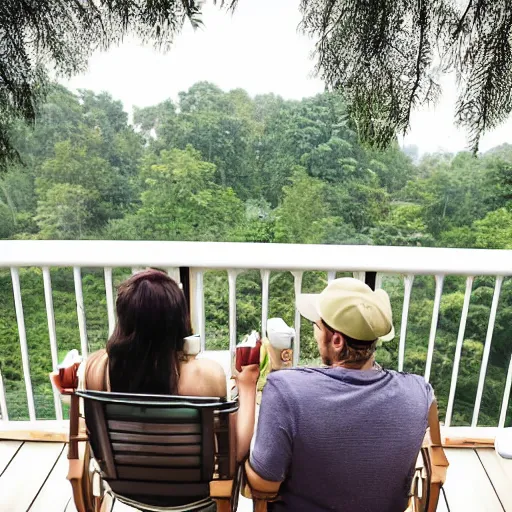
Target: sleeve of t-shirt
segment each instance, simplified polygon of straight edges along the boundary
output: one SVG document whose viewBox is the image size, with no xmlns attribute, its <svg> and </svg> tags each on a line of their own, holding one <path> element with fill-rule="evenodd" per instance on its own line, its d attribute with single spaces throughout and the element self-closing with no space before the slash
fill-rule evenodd
<svg viewBox="0 0 512 512">
<path fill-rule="evenodd" d="M 250 464 L 259 476 L 268 481 L 281 482 L 286 478 L 291 459 L 293 440 L 293 412 L 289 401 L 291 397 L 283 390 L 284 380 L 271 373 L 263 391 L 254 446 L 250 456 Z M 284 398 L 288 395 L 288 399 Z"/>
</svg>

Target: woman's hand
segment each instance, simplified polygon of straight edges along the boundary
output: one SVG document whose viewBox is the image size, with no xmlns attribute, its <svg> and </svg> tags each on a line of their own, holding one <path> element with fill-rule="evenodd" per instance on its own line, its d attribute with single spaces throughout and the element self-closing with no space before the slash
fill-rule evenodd
<svg viewBox="0 0 512 512">
<path fill-rule="evenodd" d="M 50 380 L 57 390 L 62 394 L 69 394 L 74 392 L 78 385 L 78 376 L 77 374 L 80 363 L 74 363 L 69 367 L 59 371 L 54 371 L 49 374 Z"/>
<path fill-rule="evenodd" d="M 64 389 L 65 389 L 62 384 L 59 372 L 58 371 L 54 371 L 49 374 L 49 377 L 51 382 L 56 389 L 61 393 L 63 393 Z"/>
</svg>

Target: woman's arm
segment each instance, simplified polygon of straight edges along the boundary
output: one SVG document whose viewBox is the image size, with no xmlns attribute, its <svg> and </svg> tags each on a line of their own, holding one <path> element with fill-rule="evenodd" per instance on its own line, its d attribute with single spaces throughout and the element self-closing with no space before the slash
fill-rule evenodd
<svg viewBox="0 0 512 512">
<path fill-rule="evenodd" d="M 243 367 L 241 372 L 235 377 L 237 384 L 239 395 L 239 408 L 237 418 L 237 460 L 240 462 L 248 455 L 252 438 L 254 432 L 256 405 L 256 386 L 259 375 L 259 364 L 254 364 Z"/>
</svg>

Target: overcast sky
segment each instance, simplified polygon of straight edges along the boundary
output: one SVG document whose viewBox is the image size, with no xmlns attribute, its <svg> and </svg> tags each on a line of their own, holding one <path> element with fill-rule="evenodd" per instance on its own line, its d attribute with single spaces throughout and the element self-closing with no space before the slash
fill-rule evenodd
<svg viewBox="0 0 512 512">
<path fill-rule="evenodd" d="M 313 76 L 314 63 L 311 59 L 313 41 L 298 33 L 297 28 L 300 21 L 299 0 L 241 0 L 234 15 L 227 14 L 210 5 L 205 6 L 204 27 L 196 31 L 187 26 L 169 53 L 164 54 L 131 40 L 105 53 L 99 52 L 93 55 L 86 73 L 63 83 L 72 89 L 85 88 L 98 92 L 106 90 L 122 102 L 129 113 L 134 105 L 141 107 L 156 104 L 167 98 L 176 98 L 179 91 L 186 90 L 197 81 L 206 80 L 214 83 L 223 89 L 243 88 L 252 95 L 273 92 L 289 99 L 300 99 L 323 91 L 323 83 Z M 422 153 L 440 150 L 454 151 L 463 150 L 467 144 L 464 132 L 455 128 L 453 122 L 455 91 L 453 80 L 449 79 L 443 83 L 445 93 L 436 107 L 413 113 L 411 132 L 406 137 L 404 143 L 417 145 Z M 482 152 L 504 142 L 512 142 L 512 121 L 483 137 L 481 145 Z"/>
</svg>

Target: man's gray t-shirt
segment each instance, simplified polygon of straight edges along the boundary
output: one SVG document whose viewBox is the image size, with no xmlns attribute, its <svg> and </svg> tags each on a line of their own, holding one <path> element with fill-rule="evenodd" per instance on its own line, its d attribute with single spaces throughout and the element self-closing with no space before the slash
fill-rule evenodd
<svg viewBox="0 0 512 512">
<path fill-rule="evenodd" d="M 406 509 L 408 492 L 415 463 L 428 424 L 428 411 L 433 399 L 432 388 L 422 377 L 378 369 L 361 371 L 341 368 L 296 368 L 272 373 L 268 378 L 263 393 L 256 436 L 250 460 L 251 465 L 262 478 L 271 481 L 284 481 L 280 491 L 281 500 L 273 505 L 272 511 L 314 512 L 319 511 L 359 512 L 400 512 Z"/>
</svg>

